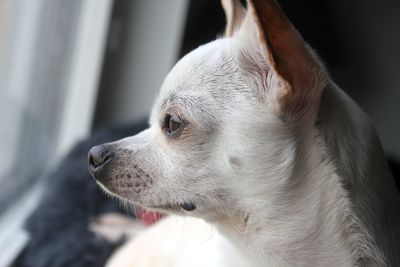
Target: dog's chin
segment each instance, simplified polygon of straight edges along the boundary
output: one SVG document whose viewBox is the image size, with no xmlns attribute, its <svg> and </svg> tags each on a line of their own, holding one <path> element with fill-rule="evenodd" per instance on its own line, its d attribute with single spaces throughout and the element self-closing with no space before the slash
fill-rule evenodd
<svg viewBox="0 0 400 267">
<path fill-rule="evenodd" d="M 185 212 L 191 212 L 197 209 L 196 203 L 189 201 L 184 201 L 180 202 L 178 201 L 174 202 L 156 203 L 148 204 L 143 202 L 139 200 L 133 200 L 126 197 L 118 194 L 114 192 L 105 186 L 100 182 L 97 181 L 97 183 L 104 192 L 109 196 L 114 197 L 124 202 L 139 206 L 147 210 L 162 213 L 167 213 L 175 214 Z"/>
</svg>

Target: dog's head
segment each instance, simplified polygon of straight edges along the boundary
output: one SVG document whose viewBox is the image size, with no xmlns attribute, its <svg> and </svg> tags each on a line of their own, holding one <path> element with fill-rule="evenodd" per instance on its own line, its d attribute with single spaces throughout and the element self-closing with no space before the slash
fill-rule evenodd
<svg viewBox="0 0 400 267">
<path fill-rule="evenodd" d="M 249 0 L 247 10 L 237 1 L 222 1 L 228 20 L 224 37 L 200 47 L 187 55 L 179 61 L 166 78 L 152 111 L 149 128 L 135 136 L 92 148 L 89 154 L 89 166 L 91 173 L 103 188 L 122 199 L 156 210 L 176 212 L 190 212 L 204 218 L 211 218 L 239 210 L 247 201 L 254 205 L 258 196 L 266 197 L 270 194 L 275 194 L 278 186 L 282 186 L 282 180 L 292 172 L 298 134 L 308 127 L 313 127 L 320 96 L 325 82 L 324 72 L 316 58 L 274 0 Z"/>
</svg>

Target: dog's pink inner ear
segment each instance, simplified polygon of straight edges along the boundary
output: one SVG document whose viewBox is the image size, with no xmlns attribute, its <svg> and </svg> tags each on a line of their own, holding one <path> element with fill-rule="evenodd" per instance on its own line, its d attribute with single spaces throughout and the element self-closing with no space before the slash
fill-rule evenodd
<svg viewBox="0 0 400 267">
<path fill-rule="evenodd" d="M 246 11 L 244 7 L 242 5 L 239 0 L 221 0 L 222 5 L 225 12 L 227 22 L 224 34 L 225 37 L 232 37 L 235 33 L 238 29 L 239 30 L 246 15 Z"/>
<path fill-rule="evenodd" d="M 248 0 L 248 11 L 241 31 L 246 31 L 253 32 L 252 38 L 258 43 L 262 54 L 268 62 L 278 79 L 280 84 L 279 88 L 272 88 L 272 90 L 279 90 L 279 92 L 273 92 L 280 110 L 284 112 L 293 111 L 298 111 L 311 104 L 310 102 L 319 97 L 321 89 L 317 81 L 320 77 L 322 70 L 317 59 L 307 45 L 299 33 L 286 16 L 279 4 L 274 0 Z"/>
</svg>

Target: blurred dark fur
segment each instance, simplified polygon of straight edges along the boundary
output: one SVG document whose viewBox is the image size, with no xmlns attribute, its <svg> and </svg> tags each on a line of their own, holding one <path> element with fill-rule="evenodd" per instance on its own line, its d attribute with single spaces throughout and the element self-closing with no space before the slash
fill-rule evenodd
<svg viewBox="0 0 400 267">
<path fill-rule="evenodd" d="M 26 222 L 26 227 L 31 239 L 16 265 L 20 267 L 102 267 L 115 248 L 121 243 L 111 243 L 102 238 L 96 236 L 88 230 L 88 225 L 91 219 L 99 214 L 112 211 L 117 212 L 124 212 L 115 201 L 108 198 L 99 188 L 89 174 L 87 170 L 86 160 L 88 151 L 92 146 L 135 134 L 147 127 L 144 122 L 126 127 L 100 131 L 88 139 L 77 144 L 55 169 L 45 176 L 45 192 L 40 203 L 37 208 Z"/>
<path fill-rule="evenodd" d="M 133 135 L 146 127 L 145 122 L 126 127 L 98 132 L 88 139 L 76 145 L 55 170 L 51 172 L 45 177 L 47 188 L 40 204 L 27 221 L 26 228 L 30 235 L 30 241 L 16 265 L 18 267 L 102 267 L 115 248 L 123 242 L 111 243 L 89 232 L 88 227 L 90 219 L 102 213 L 113 211 L 125 213 L 116 202 L 107 197 L 98 187 L 88 173 L 86 163 L 87 151 L 94 145 L 118 139 L 127 136 Z M 400 164 L 393 159 L 389 159 L 389 164 L 395 177 L 398 187 L 400 179 Z"/>
</svg>

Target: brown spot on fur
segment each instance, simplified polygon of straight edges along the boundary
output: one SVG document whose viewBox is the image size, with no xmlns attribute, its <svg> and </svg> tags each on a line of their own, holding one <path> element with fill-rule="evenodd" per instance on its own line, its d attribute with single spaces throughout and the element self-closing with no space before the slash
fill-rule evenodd
<svg viewBox="0 0 400 267">
<path fill-rule="evenodd" d="M 249 215 L 247 215 L 244 220 L 245 226 L 246 227 L 249 220 Z"/>
<path fill-rule="evenodd" d="M 235 166 L 233 167 L 240 167 L 241 163 L 239 158 L 235 157 L 229 157 L 229 162 L 233 165 Z"/>
</svg>

